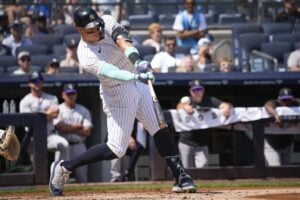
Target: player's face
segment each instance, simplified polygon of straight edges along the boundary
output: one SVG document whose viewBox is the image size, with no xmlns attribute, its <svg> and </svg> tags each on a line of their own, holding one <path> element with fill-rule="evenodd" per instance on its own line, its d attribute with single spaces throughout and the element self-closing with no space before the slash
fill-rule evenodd
<svg viewBox="0 0 300 200">
<path fill-rule="evenodd" d="M 63 93 L 62 96 L 63 100 L 64 98 L 65 103 L 71 106 L 75 105 L 77 97 L 77 93 Z"/>
<path fill-rule="evenodd" d="M 29 82 L 29 87 L 32 89 L 30 90 L 38 94 L 42 92 L 43 88 L 43 82 Z"/>
<path fill-rule="evenodd" d="M 99 41 L 103 39 L 101 34 L 101 30 L 100 32 L 99 27 L 96 27 L 88 29 L 78 28 L 78 30 L 81 35 L 83 40 L 88 43 L 94 43 Z"/>
<path fill-rule="evenodd" d="M 202 101 L 204 94 L 204 88 L 202 87 L 196 87 L 198 86 L 190 88 L 190 93 L 194 101 L 198 103 L 202 102 Z"/>
</svg>

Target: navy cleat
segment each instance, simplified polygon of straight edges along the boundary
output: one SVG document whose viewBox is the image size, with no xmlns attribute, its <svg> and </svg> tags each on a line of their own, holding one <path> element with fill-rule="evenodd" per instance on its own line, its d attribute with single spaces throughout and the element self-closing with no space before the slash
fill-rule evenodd
<svg viewBox="0 0 300 200">
<path fill-rule="evenodd" d="M 191 193 L 195 193 L 197 191 L 196 186 L 193 181 L 189 175 L 185 173 L 181 173 L 179 176 L 178 183 L 175 183 L 172 189 L 172 192 L 179 193 L 185 193 L 183 192 Z"/>
<path fill-rule="evenodd" d="M 63 161 L 62 159 L 61 161 L 57 161 L 52 163 L 51 165 L 50 174 L 49 187 L 50 193 L 54 196 L 61 196 L 63 193 L 64 185 L 65 183 L 68 179 L 71 172 L 63 167 L 61 164 Z"/>
</svg>

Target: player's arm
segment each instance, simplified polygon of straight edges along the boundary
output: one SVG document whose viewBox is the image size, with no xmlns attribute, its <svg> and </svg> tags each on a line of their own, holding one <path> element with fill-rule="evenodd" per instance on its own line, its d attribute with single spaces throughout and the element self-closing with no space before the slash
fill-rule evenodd
<svg viewBox="0 0 300 200">
<path fill-rule="evenodd" d="M 267 113 L 275 118 L 275 122 L 278 123 L 282 122 L 281 121 L 280 117 L 277 112 L 275 108 L 276 108 L 275 102 L 271 100 L 269 100 L 269 101 L 265 103 L 264 107 Z"/>
<path fill-rule="evenodd" d="M 132 45 L 132 41 L 131 37 L 128 32 L 125 28 L 119 25 L 117 25 L 113 28 L 112 33 L 112 38 L 120 49 L 124 54 L 131 62 L 138 72 L 152 72 L 152 69 L 150 63 L 141 59 L 140 56 L 140 54 L 137 48 L 136 48 Z"/>
</svg>

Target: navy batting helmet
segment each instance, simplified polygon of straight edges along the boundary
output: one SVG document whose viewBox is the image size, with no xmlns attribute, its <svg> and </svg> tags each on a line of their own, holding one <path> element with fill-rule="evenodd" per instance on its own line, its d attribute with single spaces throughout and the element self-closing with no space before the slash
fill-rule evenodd
<svg viewBox="0 0 300 200">
<path fill-rule="evenodd" d="M 74 20 L 76 27 L 84 28 L 86 29 L 93 28 L 99 26 L 103 31 L 104 27 L 104 21 L 98 15 L 95 10 L 88 6 L 84 6 L 76 10 L 74 14 Z"/>
</svg>

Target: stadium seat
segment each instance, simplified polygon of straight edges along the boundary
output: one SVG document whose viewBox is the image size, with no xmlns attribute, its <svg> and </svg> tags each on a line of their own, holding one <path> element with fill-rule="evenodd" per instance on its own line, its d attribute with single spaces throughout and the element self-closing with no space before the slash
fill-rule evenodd
<svg viewBox="0 0 300 200">
<path fill-rule="evenodd" d="M 261 52 L 265 53 L 277 59 L 278 63 L 279 63 L 279 67 L 283 67 L 284 63 L 284 55 L 287 53 L 292 52 L 294 48 L 293 49 L 293 44 L 289 42 L 270 42 L 266 43 L 262 43 L 261 46 Z"/>
<path fill-rule="evenodd" d="M 262 33 L 262 28 L 260 25 L 256 24 L 247 24 L 245 23 L 241 24 L 237 23 L 239 24 L 233 24 L 232 29 L 232 43 L 233 43 L 232 47 L 233 47 L 232 49 L 234 57 L 237 58 L 238 56 L 239 49 L 240 45 L 239 46 L 239 41 L 238 39 L 241 34 L 250 33 Z"/>
<path fill-rule="evenodd" d="M 175 20 L 175 16 L 173 15 L 167 15 L 161 14 L 163 15 L 159 15 L 159 23 L 165 31 L 166 30 L 172 30 L 174 21 Z"/>
<path fill-rule="evenodd" d="M 7 68 L 8 67 L 17 65 L 17 58 L 13 56 L 6 55 L 2 55 L 1 57 L 0 55 L 0 66 L 4 68 Z"/>
<path fill-rule="evenodd" d="M 300 34 L 284 33 L 280 33 L 282 34 L 278 34 L 272 35 L 270 36 L 270 40 L 273 42 L 285 42 L 296 43 L 300 42 Z"/>
<path fill-rule="evenodd" d="M 31 56 L 31 64 L 36 66 L 40 66 L 42 69 L 43 70 L 49 62 L 54 56 L 52 55 L 35 55 Z"/>
<path fill-rule="evenodd" d="M 78 33 L 75 26 L 70 25 L 66 24 L 58 24 L 60 25 L 56 25 L 53 29 L 54 29 L 54 33 L 58 35 L 63 36 L 69 34 Z"/>
<path fill-rule="evenodd" d="M 34 44 L 44 45 L 48 46 L 49 50 L 51 51 L 53 46 L 58 44 L 62 44 L 63 40 L 62 36 L 53 34 L 36 34 L 32 36 L 31 39 Z"/>
<path fill-rule="evenodd" d="M 177 46 L 176 49 L 176 53 L 178 54 L 182 54 L 186 55 L 190 54 L 190 47 L 188 46 Z"/>
<path fill-rule="evenodd" d="M 292 33 L 293 31 L 293 25 L 289 23 L 264 23 L 266 24 L 262 24 L 263 32 L 266 34 L 270 35 L 277 34 L 288 33 Z"/>
<path fill-rule="evenodd" d="M 59 69 L 59 73 L 66 74 L 72 73 L 70 74 L 74 73 L 77 73 L 78 75 L 79 71 L 79 69 L 80 68 L 71 66 L 69 67 L 60 67 Z"/>
<path fill-rule="evenodd" d="M 178 5 L 178 0 L 163 0 L 165 1 L 157 0 L 148 0 L 148 2 L 150 6 L 150 12 L 154 13 L 153 14 L 158 16 L 163 15 L 172 15 L 177 14 L 179 10 Z"/>
<path fill-rule="evenodd" d="M 135 34 L 131 36 L 133 37 L 137 40 L 140 45 L 142 45 L 143 41 L 149 38 L 150 37 L 149 34 L 137 34 L 139 35 Z"/>
<path fill-rule="evenodd" d="M 227 14 L 220 14 L 219 17 L 219 21 L 217 21 L 221 24 L 225 24 L 240 23 L 245 23 L 246 21 L 245 17 L 243 15 L 239 14 L 231 14 L 225 13 Z"/>
<path fill-rule="evenodd" d="M 146 14 L 148 15 L 132 15 L 128 17 L 130 24 L 132 30 L 147 30 L 149 25 L 150 24 L 154 22 L 155 22 L 153 15 L 152 15 Z"/>
<path fill-rule="evenodd" d="M 144 56 L 148 55 L 152 55 L 156 54 L 156 50 L 155 47 L 142 45 L 138 45 L 136 46 L 135 46 L 138 50 L 140 53 L 141 58 L 144 59 Z"/>
<path fill-rule="evenodd" d="M 23 45 L 17 48 L 16 50 L 16 54 L 17 54 L 22 51 L 26 51 L 30 52 L 31 55 L 34 55 L 49 54 L 49 50 L 48 46 L 39 44 L 33 44 L 31 45 Z"/>
<path fill-rule="evenodd" d="M 244 34 L 240 35 L 238 41 L 240 46 L 238 54 L 238 64 L 242 69 L 248 69 L 249 67 L 249 62 L 250 54 L 252 50 L 260 50 L 261 46 L 261 43 L 268 42 L 269 42 L 269 36 L 265 34 L 261 33 L 246 33 L 248 34 Z"/>
</svg>

